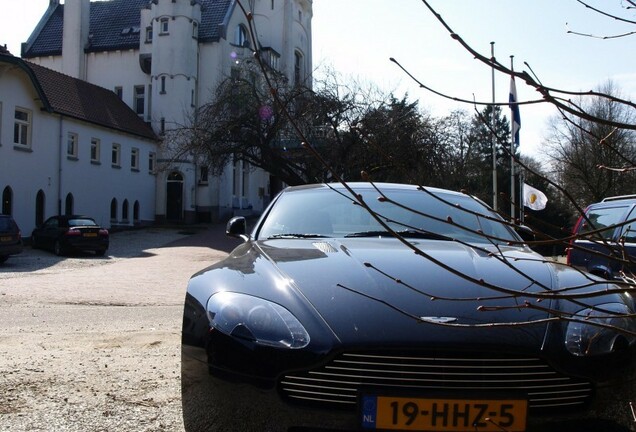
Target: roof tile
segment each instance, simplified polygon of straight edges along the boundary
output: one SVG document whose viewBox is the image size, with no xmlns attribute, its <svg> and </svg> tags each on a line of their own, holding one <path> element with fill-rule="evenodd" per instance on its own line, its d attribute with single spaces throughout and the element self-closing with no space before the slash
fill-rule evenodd
<svg viewBox="0 0 636 432">
<path fill-rule="evenodd" d="M 90 2 L 90 32 L 92 36 L 87 51 L 101 51 L 134 49 L 139 48 L 140 34 L 136 33 L 121 34 L 125 28 L 140 27 L 140 10 L 150 5 L 150 0 L 110 0 Z M 62 51 L 63 19 L 63 4 L 58 4 L 48 20 L 44 23 L 40 32 L 32 43 L 23 54 L 24 59 L 50 55 L 60 55 Z M 202 21 L 199 30 L 199 38 L 200 42 L 217 41 L 221 38 L 220 28 L 233 0 L 198 0 L 202 5 Z"/>
</svg>

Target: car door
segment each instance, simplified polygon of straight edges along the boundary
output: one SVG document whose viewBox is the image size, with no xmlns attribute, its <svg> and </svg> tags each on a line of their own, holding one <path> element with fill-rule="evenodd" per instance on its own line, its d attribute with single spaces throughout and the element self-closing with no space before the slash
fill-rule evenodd
<svg viewBox="0 0 636 432">
<path fill-rule="evenodd" d="M 623 222 L 631 207 L 627 204 L 618 204 L 609 206 L 590 207 L 586 213 L 587 219 L 582 219 L 579 224 L 577 233 L 578 237 L 574 245 L 572 264 L 581 267 L 590 272 L 608 278 L 614 277 L 622 268 L 620 261 L 622 254 L 621 247 L 617 241 L 622 227 L 616 226 Z"/>
<path fill-rule="evenodd" d="M 38 243 L 43 247 L 48 248 L 52 248 L 54 243 L 57 238 L 59 234 L 59 221 L 57 217 L 52 217 L 47 220 L 42 226 L 39 231 L 38 236 Z"/>
</svg>

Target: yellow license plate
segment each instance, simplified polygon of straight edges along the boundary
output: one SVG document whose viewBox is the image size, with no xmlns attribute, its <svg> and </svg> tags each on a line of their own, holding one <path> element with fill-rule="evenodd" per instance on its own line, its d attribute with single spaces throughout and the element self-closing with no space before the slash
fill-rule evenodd
<svg viewBox="0 0 636 432">
<path fill-rule="evenodd" d="M 404 431 L 467 432 L 473 431 L 486 432 L 521 432 L 525 431 L 527 414 L 527 399 L 508 399 L 504 400 L 488 399 L 451 399 L 373 396 L 363 396 L 361 400 L 362 427 L 369 430 Z"/>
<path fill-rule="evenodd" d="M 97 237 L 97 233 L 84 233 L 83 236 L 86 237 Z"/>
<path fill-rule="evenodd" d="M 6 237 L 0 237 L 0 241 L 4 242 L 8 242 L 12 240 L 12 238 L 8 236 L 4 236 Z"/>
</svg>

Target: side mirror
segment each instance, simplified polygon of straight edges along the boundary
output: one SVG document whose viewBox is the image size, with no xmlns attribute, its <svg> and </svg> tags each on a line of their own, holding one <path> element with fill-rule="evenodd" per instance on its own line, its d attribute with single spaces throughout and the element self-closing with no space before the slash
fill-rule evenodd
<svg viewBox="0 0 636 432">
<path fill-rule="evenodd" d="M 520 237 L 525 241 L 527 242 L 536 240 L 536 235 L 534 231 L 529 227 L 525 225 L 515 225 L 515 230 Z"/>
<path fill-rule="evenodd" d="M 240 239 L 246 240 L 248 239 L 247 232 L 247 225 L 245 217 L 241 216 L 236 216 L 231 219 L 227 222 L 226 229 L 226 235 L 233 237 L 242 238 Z"/>
</svg>

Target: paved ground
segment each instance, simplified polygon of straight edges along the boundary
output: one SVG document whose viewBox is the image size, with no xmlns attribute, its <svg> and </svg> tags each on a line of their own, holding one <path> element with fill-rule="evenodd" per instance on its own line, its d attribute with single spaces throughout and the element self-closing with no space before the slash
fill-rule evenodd
<svg viewBox="0 0 636 432">
<path fill-rule="evenodd" d="M 191 274 L 223 258 L 239 241 L 225 237 L 222 226 L 177 229 L 152 228 L 112 234 L 110 250 L 105 258 L 84 254 L 60 258 L 51 253 L 27 248 L 22 255 L 10 258 L 0 269 L 0 432 L 28 431 L 161 431 L 182 432 L 179 373 L 180 362 L 179 345 L 182 305 L 186 284 Z"/>
</svg>

